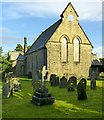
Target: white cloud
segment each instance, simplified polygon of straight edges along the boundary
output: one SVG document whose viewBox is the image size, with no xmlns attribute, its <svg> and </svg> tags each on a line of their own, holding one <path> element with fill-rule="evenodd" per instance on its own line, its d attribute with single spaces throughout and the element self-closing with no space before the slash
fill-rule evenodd
<svg viewBox="0 0 104 120">
<path fill-rule="evenodd" d="M 8 45 L 12 44 L 16 45 L 16 43 L 21 43 L 21 42 L 23 38 L 22 37 L 10 36 L 0 36 L 0 39 L 2 39 L 2 44 L 4 45 Z"/>
<path fill-rule="evenodd" d="M 0 34 L 3 33 L 8 33 L 13 32 L 8 28 L 4 27 L 0 27 Z"/>
<path fill-rule="evenodd" d="M 79 3 L 81 2 L 77 3 L 73 3 L 73 4 L 76 9 L 76 11 L 77 11 L 79 15 L 79 19 L 82 20 L 88 20 L 95 21 L 102 20 L 102 3 L 98 2 L 90 2 L 92 3 L 87 2 Z"/>
<path fill-rule="evenodd" d="M 29 2 L 30 0 L 27 2 L 29 3 L 25 2 L 19 2 L 17 3 L 13 2 L 8 4 L 9 3 L 7 3 L 5 3 L 9 5 L 7 6 L 9 7 L 5 6 L 5 4 L 4 2 L 3 9 L 3 14 L 4 18 L 12 18 L 10 19 L 15 18 L 15 19 L 17 18 L 29 16 L 29 17 L 33 16 L 31 17 L 49 17 L 60 16 L 60 15 L 68 3 L 70 1 L 66 0 L 63 2 L 58 1 L 60 0 L 53 1 L 52 0 L 50 4 L 50 1 L 45 2 L 43 1 L 38 1 L 37 3 L 37 0 L 33 2 Z M 102 3 L 100 2 L 80 2 L 82 1 L 78 2 L 79 1 L 75 2 L 75 0 L 74 0 L 74 2 L 72 2 L 72 3 L 79 15 L 79 19 L 82 20 L 101 20 L 102 18 Z"/>
<path fill-rule="evenodd" d="M 104 57 L 103 51 L 104 53 L 104 47 L 100 46 L 98 47 L 97 47 L 93 49 L 93 53 L 96 53 L 98 58 L 100 58 Z"/>
</svg>

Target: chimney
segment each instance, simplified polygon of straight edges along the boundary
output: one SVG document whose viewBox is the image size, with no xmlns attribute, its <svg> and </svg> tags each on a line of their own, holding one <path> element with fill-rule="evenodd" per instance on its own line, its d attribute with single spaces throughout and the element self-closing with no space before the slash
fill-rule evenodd
<svg viewBox="0 0 104 120">
<path fill-rule="evenodd" d="M 26 53 L 27 49 L 27 37 L 24 37 L 24 55 Z"/>
</svg>

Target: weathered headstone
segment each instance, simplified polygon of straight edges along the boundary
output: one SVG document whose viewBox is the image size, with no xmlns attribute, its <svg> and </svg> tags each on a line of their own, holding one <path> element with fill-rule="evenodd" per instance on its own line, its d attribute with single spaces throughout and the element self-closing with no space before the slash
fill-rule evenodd
<svg viewBox="0 0 104 120">
<path fill-rule="evenodd" d="M 3 87 L 3 96 L 9 98 L 11 94 L 10 91 L 10 87 L 9 83 L 5 83 Z"/>
<path fill-rule="evenodd" d="M 9 80 L 10 91 L 10 95 L 13 95 L 13 80 L 11 80 L 13 79 Z"/>
<path fill-rule="evenodd" d="M 87 99 L 86 91 L 85 82 L 83 80 L 79 80 L 81 81 L 79 82 L 77 88 L 78 96 L 78 100 L 83 100 Z"/>
<path fill-rule="evenodd" d="M 85 78 L 82 78 L 81 80 L 85 86 L 85 90 L 86 88 L 87 82 Z"/>
<path fill-rule="evenodd" d="M 48 71 L 47 71 L 45 66 L 43 66 L 42 73 L 41 87 L 40 85 L 39 87 L 35 92 L 34 90 L 34 95 L 32 97 L 31 103 L 33 103 L 37 105 L 42 105 L 53 104 L 54 102 L 54 97 L 52 97 L 50 92 L 48 90 L 45 85 L 45 77 Z"/>
<path fill-rule="evenodd" d="M 29 72 L 28 74 L 28 78 L 30 78 L 31 80 L 32 76 L 32 72 Z"/>
<path fill-rule="evenodd" d="M 51 74 L 50 79 L 51 86 L 58 86 L 59 84 L 59 77 L 57 75 L 53 74 Z"/>
<path fill-rule="evenodd" d="M 77 85 L 77 78 L 74 76 L 73 76 L 69 78 L 69 82 L 74 84 L 73 85 L 75 88 Z"/>
<path fill-rule="evenodd" d="M 67 80 L 64 75 L 60 80 L 59 87 L 62 88 L 67 86 Z"/>
<path fill-rule="evenodd" d="M 90 88 L 94 90 L 96 89 L 96 80 L 94 72 L 92 72 L 91 76 L 90 79 L 91 77 Z"/>
</svg>

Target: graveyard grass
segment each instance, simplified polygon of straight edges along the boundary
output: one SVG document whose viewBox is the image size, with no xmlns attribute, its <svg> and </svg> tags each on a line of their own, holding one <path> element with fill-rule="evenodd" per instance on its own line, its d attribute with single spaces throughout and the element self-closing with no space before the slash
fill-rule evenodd
<svg viewBox="0 0 104 120">
<path fill-rule="evenodd" d="M 67 89 L 65 88 L 61 88 L 54 86 L 51 87 L 49 82 L 46 83 L 47 86 L 49 90 L 55 98 L 55 103 L 52 105 L 41 106 L 37 106 L 31 103 L 30 101 L 32 97 L 33 91 L 31 79 L 25 78 L 20 78 L 20 79 L 22 82 L 22 91 L 20 92 L 15 92 L 13 96 L 8 99 L 7 98 L 3 98 L 2 101 L 2 117 L 5 118 L 102 118 L 102 90 L 104 90 L 104 88 L 102 84 L 104 83 L 104 81 L 97 80 L 97 89 L 95 90 L 90 90 L 90 83 L 91 82 L 87 81 L 87 95 L 88 99 L 86 100 L 78 101 L 77 98 L 77 90 L 76 90 L 73 92 L 67 92 Z"/>
</svg>

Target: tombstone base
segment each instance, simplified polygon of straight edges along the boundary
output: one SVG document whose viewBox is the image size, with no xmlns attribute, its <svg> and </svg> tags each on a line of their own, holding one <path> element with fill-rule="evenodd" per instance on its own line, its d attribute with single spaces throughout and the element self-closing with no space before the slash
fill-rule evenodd
<svg viewBox="0 0 104 120">
<path fill-rule="evenodd" d="M 80 94 L 79 96 L 78 94 L 78 100 L 86 100 L 87 99 L 87 95 Z"/>
<path fill-rule="evenodd" d="M 40 98 L 36 96 L 32 96 L 31 104 L 32 103 L 33 103 L 40 106 L 43 105 L 53 104 L 54 102 L 54 98 L 52 97 L 48 97 Z"/>
<path fill-rule="evenodd" d="M 31 103 L 35 104 L 40 106 L 43 105 L 53 104 L 54 102 L 54 97 L 52 97 L 50 92 L 48 92 L 48 89 L 44 87 L 39 88 L 37 91 L 36 91 L 32 97 Z"/>
<path fill-rule="evenodd" d="M 96 90 L 96 81 L 91 81 L 91 85 L 90 86 L 92 90 Z"/>
<path fill-rule="evenodd" d="M 68 92 L 71 91 L 75 91 L 74 87 L 68 87 L 68 90 L 67 88 Z"/>
<path fill-rule="evenodd" d="M 87 100 L 87 97 L 84 98 L 78 97 L 78 100 Z"/>
</svg>

